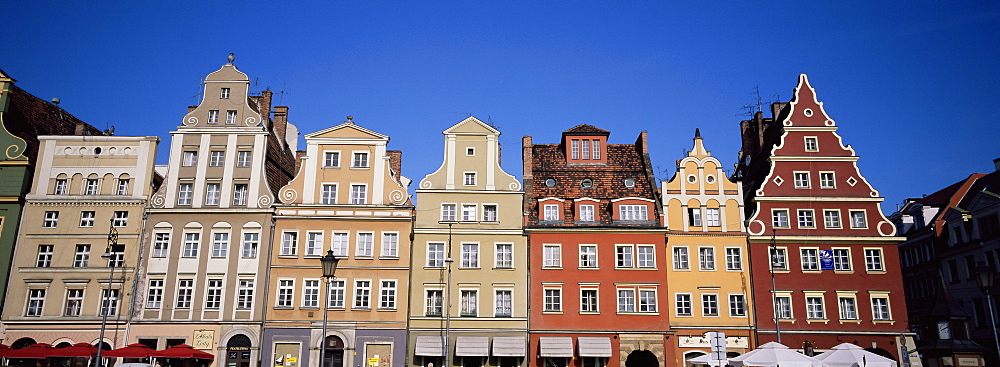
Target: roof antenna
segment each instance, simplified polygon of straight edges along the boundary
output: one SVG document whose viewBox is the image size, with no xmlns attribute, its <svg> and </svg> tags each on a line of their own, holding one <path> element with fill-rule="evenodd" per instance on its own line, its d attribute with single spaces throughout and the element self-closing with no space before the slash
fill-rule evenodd
<svg viewBox="0 0 1000 367">
<path fill-rule="evenodd" d="M 772 104 L 780 100 L 780 96 L 777 94 L 770 95 L 768 101 L 764 101 L 760 94 L 759 87 L 755 85 L 751 94 L 753 100 L 751 104 L 745 104 L 739 109 L 743 111 L 735 115 L 738 116 L 749 116 L 751 117 L 757 113 L 763 111 L 763 106 Z"/>
</svg>

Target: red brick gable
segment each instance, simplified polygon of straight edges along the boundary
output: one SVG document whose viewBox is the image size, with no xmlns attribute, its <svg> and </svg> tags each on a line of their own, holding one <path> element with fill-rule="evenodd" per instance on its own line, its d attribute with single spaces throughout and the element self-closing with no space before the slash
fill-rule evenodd
<svg viewBox="0 0 1000 367">
<path fill-rule="evenodd" d="M 84 129 L 83 134 L 88 135 L 105 135 L 102 131 L 84 122 L 58 106 L 30 94 L 17 86 L 13 86 L 10 96 L 11 100 L 9 112 L 5 114 L 5 125 L 12 134 L 23 139 L 28 143 L 24 154 L 33 164 L 37 158 L 39 143 L 37 136 L 42 135 L 74 135 L 78 124 L 82 124 Z"/>
</svg>

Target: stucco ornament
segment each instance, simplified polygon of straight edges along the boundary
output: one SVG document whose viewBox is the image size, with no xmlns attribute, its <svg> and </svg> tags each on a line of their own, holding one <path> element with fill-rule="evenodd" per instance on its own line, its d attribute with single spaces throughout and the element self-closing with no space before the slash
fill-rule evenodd
<svg viewBox="0 0 1000 367">
<path fill-rule="evenodd" d="M 247 117 L 245 120 L 245 125 L 248 126 L 254 126 L 258 125 L 256 118 L 251 116 L 252 117 Z"/>
<path fill-rule="evenodd" d="M 297 198 L 298 194 L 296 190 L 289 188 L 287 188 L 281 192 L 281 194 L 280 198 L 283 203 L 290 203 L 294 202 Z"/>
<path fill-rule="evenodd" d="M 158 195 L 154 195 L 151 201 L 152 205 L 157 208 L 161 208 L 164 206 L 165 202 L 165 198 L 163 194 L 156 194 Z"/>
<path fill-rule="evenodd" d="M 259 207 L 264 208 L 270 206 L 272 202 L 272 200 L 271 196 L 267 195 L 263 195 L 258 198 L 258 205 Z"/>
<path fill-rule="evenodd" d="M 194 116 L 191 116 L 187 118 L 185 122 L 186 125 L 197 125 L 199 121 L 199 119 L 198 118 Z"/>
<path fill-rule="evenodd" d="M 405 195 L 399 190 L 395 190 L 390 193 L 389 197 L 390 201 L 394 204 L 401 204 L 403 203 L 405 199 Z"/>
</svg>

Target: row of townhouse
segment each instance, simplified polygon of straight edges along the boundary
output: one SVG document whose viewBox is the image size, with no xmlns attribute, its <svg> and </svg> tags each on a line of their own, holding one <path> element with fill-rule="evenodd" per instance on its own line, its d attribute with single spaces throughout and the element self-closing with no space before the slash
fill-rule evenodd
<svg viewBox="0 0 1000 367">
<path fill-rule="evenodd" d="M 738 355 L 774 339 L 796 348 L 826 349 L 848 341 L 897 359 L 909 338 L 892 226 L 879 210 L 881 199 L 860 174 L 853 149 L 843 144 L 803 74 L 790 103 L 775 105 L 772 119 L 759 115 L 741 124 L 744 145 L 735 175 L 728 177 L 721 162 L 709 153 L 699 132 L 671 180 L 655 182 L 645 131 L 631 144 L 609 144 L 609 131 L 583 124 L 564 131 L 559 142 L 535 145 L 529 135 L 522 140 L 523 184 L 500 167 L 499 130 L 471 116 L 445 130 L 442 166 L 416 183 L 416 205 L 409 194 L 410 179 L 401 175 L 401 152 L 388 149 L 389 137 L 356 124 L 350 116 L 343 124 L 305 135 L 305 150 L 297 150 L 298 129 L 287 121 L 288 107 L 271 105 L 271 93 L 251 94 L 249 79 L 231 61 L 206 77 L 201 105 L 191 107 L 171 137 L 168 166 L 154 170 L 156 137 L 42 136 L 38 164 L 23 213 L 2 316 L 4 341 L 18 347 L 34 343 L 102 342 L 113 348 L 136 342 L 160 349 L 185 342 L 216 355 L 215 365 L 398 367 L 411 366 L 534 367 L 676 366 L 710 351 L 709 331 L 724 331 L 729 355 Z M 331 251 L 339 260 L 335 278 L 323 279 L 319 258 Z"/>
</svg>

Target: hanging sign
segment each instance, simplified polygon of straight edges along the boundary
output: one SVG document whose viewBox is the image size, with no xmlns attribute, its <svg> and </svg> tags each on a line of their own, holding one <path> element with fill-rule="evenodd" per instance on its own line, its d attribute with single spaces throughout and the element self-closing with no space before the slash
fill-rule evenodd
<svg viewBox="0 0 1000 367">
<path fill-rule="evenodd" d="M 820 270 L 834 270 L 833 254 L 832 250 L 819 250 L 819 254 L 820 262 L 821 267 Z"/>
</svg>

